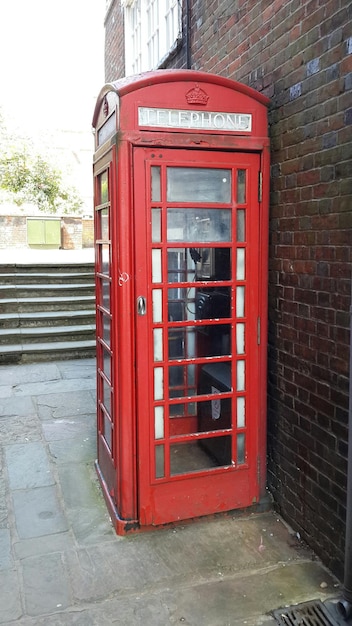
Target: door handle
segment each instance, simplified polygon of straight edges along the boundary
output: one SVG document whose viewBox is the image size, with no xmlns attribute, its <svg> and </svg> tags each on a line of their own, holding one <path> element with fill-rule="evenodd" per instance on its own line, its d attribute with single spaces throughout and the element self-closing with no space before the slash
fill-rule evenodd
<svg viewBox="0 0 352 626">
<path fill-rule="evenodd" d="M 147 315 L 146 314 L 146 301 L 145 297 L 141 296 L 140 295 L 137 299 L 137 314 L 141 316 Z"/>
</svg>

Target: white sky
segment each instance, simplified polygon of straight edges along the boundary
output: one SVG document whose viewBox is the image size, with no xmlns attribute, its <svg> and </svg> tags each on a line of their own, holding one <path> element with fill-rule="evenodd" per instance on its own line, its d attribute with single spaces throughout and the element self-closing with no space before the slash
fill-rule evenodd
<svg viewBox="0 0 352 626">
<path fill-rule="evenodd" d="M 43 156 L 47 156 L 65 174 L 67 183 L 77 188 L 84 202 L 84 211 L 89 214 L 92 210 L 92 172 L 93 138 L 91 124 L 97 95 L 104 84 L 104 32 L 105 0 L 0 0 L 0 109 L 8 133 L 28 139 Z M 2 211 L 9 210 L 3 206 Z"/>
<path fill-rule="evenodd" d="M 103 50 L 104 32 L 103 23 L 105 12 L 105 0 L 0 0 L 0 107 L 12 116 L 20 126 L 38 128 L 73 130 L 77 128 L 90 130 L 96 95 L 104 83 L 104 54 Z"/>
</svg>

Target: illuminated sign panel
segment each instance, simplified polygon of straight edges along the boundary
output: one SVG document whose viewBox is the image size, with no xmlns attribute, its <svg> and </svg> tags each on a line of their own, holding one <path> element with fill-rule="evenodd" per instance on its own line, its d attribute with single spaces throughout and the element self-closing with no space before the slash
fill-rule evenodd
<svg viewBox="0 0 352 626">
<path fill-rule="evenodd" d="M 252 114 L 225 112 L 217 112 L 186 110 L 156 108 L 138 107 L 138 125 L 144 127 L 157 127 L 177 129 L 206 130 L 213 130 L 225 132 L 251 132 L 252 128 Z"/>
</svg>

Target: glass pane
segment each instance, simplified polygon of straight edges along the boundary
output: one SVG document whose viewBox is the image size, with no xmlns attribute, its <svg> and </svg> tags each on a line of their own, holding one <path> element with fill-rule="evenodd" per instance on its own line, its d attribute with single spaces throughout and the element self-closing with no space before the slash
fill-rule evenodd
<svg viewBox="0 0 352 626">
<path fill-rule="evenodd" d="M 155 439 L 160 439 L 164 438 L 164 408 L 161 406 L 156 406 L 154 410 L 155 432 Z"/>
<path fill-rule="evenodd" d="M 238 248 L 237 251 L 236 278 L 236 280 L 244 280 L 245 278 L 245 249 L 243 248 Z"/>
<path fill-rule="evenodd" d="M 101 229 L 100 238 L 105 241 L 109 241 L 110 240 L 109 231 L 109 217 L 108 210 L 107 208 L 100 210 L 100 215 L 101 223 L 100 225 Z"/>
<path fill-rule="evenodd" d="M 245 389 L 245 361 L 243 360 L 239 360 L 241 361 L 237 361 L 237 379 L 236 390 L 239 391 L 244 391 Z"/>
<path fill-rule="evenodd" d="M 111 417 L 111 408 L 112 404 L 111 401 L 111 388 L 109 384 L 103 379 L 103 395 L 102 400 L 105 407 L 107 411 L 110 415 Z"/>
<path fill-rule="evenodd" d="M 100 244 L 98 250 L 99 248 L 99 264 L 98 271 L 108 276 L 110 275 L 110 245 L 108 244 Z"/>
<path fill-rule="evenodd" d="M 160 180 L 161 182 L 160 171 L 161 170 L 160 166 L 154 166 L 152 167 L 151 168 L 151 193 L 152 201 L 155 202 L 160 202 L 161 198 L 161 191 Z"/>
<path fill-rule="evenodd" d="M 237 400 L 237 428 L 243 428 L 245 425 L 245 398 L 243 397 L 238 397 Z"/>
<path fill-rule="evenodd" d="M 162 290 L 160 289 L 154 289 L 152 292 L 152 300 L 153 318 L 153 322 L 156 323 L 160 323 L 162 320 Z"/>
<path fill-rule="evenodd" d="M 242 433 L 237 435 L 237 464 L 240 465 L 245 463 L 245 435 Z"/>
<path fill-rule="evenodd" d="M 241 323 L 237 323 L 236 326 L 236 353 L 239 354 L 244 354 L 245 352 L 245 324 Z"/>
<path fill-rule="evenodd" d="M 170 470 L 171 476 L 187 473 L 191 473 L 226 465 L 231 465 L 231 436 L 222 436 L 203 439 L 197 442 L 185 443 L 178 443 L 170 446 Z"/>
<path fill-rule="evenodd" d="M 156 468 L 155 470 L 156 474 L 156 478 L 162 478 L 165 476 L 164 463 L 164 445 L 157 445 L 155 448 L 155 464 Z"/>
<path fill-rule="evenodd" d="M 231 371 L 232 371 L 230 362 L 224 363 L 210 363 L 200 366 L 199 381 L 199 395 L 211 395 L 225 393 L 232 390 Z"/>
<path fill-rule="evenodd" d="M 168 283 L 187 282 L 191 282 L 203 280 L 211 280 L 218 281 L 231 279 L 231 248 L 196 248 L 168 249 Z"/>
<path fill-rule="evenodd" d="M 220 291 L 215 288 L 208 288 L 210 289 L 197 290 L 196 294 L 195 305 L 196 319 L 214 319 L 227 318 L 231 317 L 231 303 L 230 288 L 225 288 Z"/>
<path fill-rule="evenodd" d="M 154 370 L 154 398 L 155 400 L 159 400 L 163 399 L 163 368 L 161 367 L 156 367 Z"/>
<path fill-rule="evenodd" d="M 112 446 L 112 425 L 110 420 L 108 416 L 104 413 L 103 414 L 103 428 L 104 430 L 103 435 L 106 442 L 111 452 Z"/>
<path fill-rule="evenodd" d="M 198 432 L 199 420 L 196 414 L 197 403 L 191 402 L 193 403 L 184 404 L 170 405 L 170 410 L 172 407 L 172 414 L 170 413 L 169 427 L 170 437 L 173 437 L 185 434 L 194 434 Z"/>
<path fill-rule="evenodd" d="M 219 429 L 230 429 L 232 425 L 231 416 L 231 399 L 227 398 L 222 400 L 221 398 L 214 398 L 213 400 L 203 403 L 201 409 L 202 409 L 201 418 L 201 431 L 209 430 L 208 431 Z M 211 386 L 211 392 L 215 394 L 221 393 L 217 387 Z"/>
<path fill-rule="evenodd" d="M 246 210 L 240 209 L 238 210 L 237 211 L 237 219 L 236 238 L 237 242 L 244 242 L 245 240 L 245 211 Z"/>
<path fill-rule="evenodd" d="M 170 242 L 182 241 L 187 242 L 231 242 L 231 209 L 211 209 L 199 208 L 200 209 L 191 208 L 185 209 L 177 208 L 167 210 L 167 240 Z"/>
<path fill-rule="evenodd" d="M 103 352 L 103 372 L 111 382 L 111 354 L 104 349 Z"/>
<path fill-rule="evenodd" d="M 169 421 L 170 437 L 182 435 L 195 434 L 226 429 L 231 429 L 231 398 L 225 398 L 223 399 L 214 397 L 213 399 L 199 402 L 191 402 L 180 404 L 170 405 L 170 414 L 171 416 Z M 213 394 L 219 393 L 217 389 L 213 387 Z"/>
<path fill-rule="evenodd" d="M 231 170 L 223 169 L 199 168 L 167 167 L 167 200 L 171 202 L 197 202 L 228 203 L 231 201 Z"/>
<path fill-rule="evenodd" d="M 227 355 L 231 354 L 231 325 L 220 325 L 204 326 L 196 328 L 190 326 L 186 327 L 169 328 L 169 360 L 194 358 L 195 357 L 206 357 Z"/>
<path fill-rule="evenodd" d="M 195 378 L 195 365 L 185 365 L 169 366 L 169 394 L 171 398 L 192 396 L 196 395 Z"/>
<path fill-rule="evenodd" d="M 154 361 L 162 361 L 163 359 L 163 352 L 162 337 L 163 337 L 161 328 L 158 328 L 153 330 L 154 344 Z"/>
<path fill-rule="evenodd" d="M 195 288 L 173 288 L 168 290 L 168 318 L 170 322 L 186 320 L 195 320 Z"/>
<path fill-rule="evenodd" d="M 154 283 L 158 283 L 162 281 L 162 277 L 161 256 L 161 250 L 159 249 L 153 249 L 152 252 L 152 282 Z"/>
<path fill-rule="evenodd" d="M 186 414 L 188 415 L 189 414 L 189 410 L 187 408 L 187 411 L 184 404 L 170 404 L 169 406 L 169 410 L 170 418 L 172 418 L 175 416 L 182 416 Z M 173 420 L 169 425 L 174 424 Z"/>
<path fill-rule="evenodd" d="M 104 307 L 107 311 L 110 311 L 110 281 L 108 280 L 101 280 L 100 283 L 100 300 L 99 304 Z"/>
<path fill-rule="evenodd" d="M 176 249 L 170 248 L 167 253 L 168 267 L 168 282 L 189 282 L 195 280 L 195 268 L 190 254 L 190 250 L 183 248 Z"/>
<path fill-rule="evenodd" d="M 108 189 L 108 175 L 107 171 L 104 171 L 99 177 L 99 191 L 100 199 L 99 204 L 103 204 L 108 202 L 109 198 Z"/>
<path fill-rule="evenodd" d="M 230 248 L 192 248 L 190 252 L 196 265 L 196 280 L 229 280 L 231 277 L 231 252 Z"/>
<path fill-rule="evenodd" d="M 246 202 L 246 170 L 238 170 L 237 173 L 237 202 L 238 204 L 242 204 Z"/>
<path fill-rule="evenodd" d="M 240 318 L 244 317 L 245 311 L 245 287 L 243 286 L 240 286 L 236 287 L 236 318 Z"/>
<path fill-rule="evenodd" d="M 169 385 L 170 397 L 175 398 L 191 397 L 197 395 L 212 395 L 215 393 L 225 393 L 231 391 L 232 386 L 231 379 L 231 363 L 211 363 L 199 366 L 193 365 L 171 365 L 169 368 Z M 199 380 L 198 386 L 196 388 L 196 372 L 198 372 Z M 213 392 L 213 388 L 217 390 Z"/>
<path fill-rule="evenodd" d="M 161 209 L 159 208 L 154 208 L 156 209 L 152 209 L 152 242 L 155 243 L 160 243 L 161 241 Z"/>
<path fill-rule="evenodd" d="M 104 314 L 102 314 L 102 334 L 103 334 L 102 338 L 108 346 L 110 346 L 111 330 L 111 318 Z"/>
</svg>

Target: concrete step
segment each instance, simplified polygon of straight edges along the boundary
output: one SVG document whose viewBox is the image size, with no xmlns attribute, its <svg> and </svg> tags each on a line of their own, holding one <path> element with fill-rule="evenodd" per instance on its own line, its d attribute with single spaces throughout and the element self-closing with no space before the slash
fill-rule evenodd
<svg viewBox="0 0 352 626">
<path fill-rule="evenodd" d="M 28 297 L 33 297 L 37 295 L 41 297 L 44 292 L 47 297 L 48 296 L 64 295 L 74 293 L 77 295 L 81 293 L 89 292 L 93 292 L 95 288 L 95 282 L 75 283 L 70 282 L 55 284 L 45 282 L 40 284 L 36 283 L 30 284 L 10 284 L 0 285 L 0 299 L 2 300 L 6 298 L 16 298 L 20 299 Z"/>
<path fill-rule="evenodd" d="M 90 306 L 95 306 L 95 294 L 92 295 L 72 296 L 40 297 L 28 297 L 19 299 L 15 298 L 5 298 L 0 301 L 0 313 L 13 312 L 26 312 L 76 310 Z"/>
<path fill-rule="evenodd" d="M 0 271 L 0 283 L 4 285 L 9 284 L 13 285 L 18 284 L 39 284 L 44 283 L 46 284 L 51 283 L 56 284 L 67 283 L 68 281 L 78 283 L 86 282 L 88 280 L 94 283 L 94 271 L 78 272 L 53 272 L 49 271 L 45 272 L 11 272 L 5 273 Z"/>
<path fill-rule="evenodd" d="M 28 276 L 38 274 L 49 275 L 53 273 L 70 274 L 94 273 L 94 263 L 80 264 L 82 263 L 72 263 L 56 264 L 44 263 L 32 264 L 18 263 L 14 264 L 11 263 L 7 264 L 0 264 L 0 275 L 11 274 L 22 274 Z"/>
<path fill-rule="evenodd" d="M 43 326 L 68 325 L 74 323 L 82 323 L 95 325 L 95 308 L 89 308 L 89 309 L 62 311 L 63 310 L 55 311 L 17 312 L 5 313 L 0 313 L 0 329 L 25 327 L 29 328 L 39 326 Z"/>
<path fill-rule="evenodd" d="M 79 341 L 45 342 L 33 344 L 18 344 L 1 346 L 0 353 L 0 364 L 22 363 L 64 359 L 87 358 L 95 357 L 96 349 L 96 344 L 95 340 L 83 340 Z"/>
<path fill-rule="evenodd" d="M 32 327 L 30 328 L 3 329 L 1 333 L 2 345 L 16 345 L 22 343 L 28 344 L 37 343 L 42 343 L 44 338 L 47 342 L 70 341 L 75 341 L 79 338 L 90 340 L 95 340 L 95 325 L 85 324 L 77 325 L 51 326 Z"/>
</svg>

